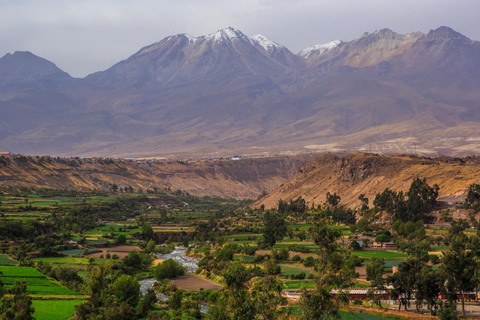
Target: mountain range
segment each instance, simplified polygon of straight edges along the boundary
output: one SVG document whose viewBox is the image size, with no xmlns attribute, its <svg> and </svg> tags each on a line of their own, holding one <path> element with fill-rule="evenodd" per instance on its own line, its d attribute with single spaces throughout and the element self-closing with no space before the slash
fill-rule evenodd
<svg viewBox="0 0 480 320">
<path fill-rule="evenodd" d="M 147 157 L 256 155 L 293 152 L 348 151 L 364 150 L 380 153 L 416 153 L 428 155 L 468 155 L 480 151 L 480 44 L 447 27 L 441 27 L 426 34 L 418 32 L 404 35 L 385 29 L 365 34 L 350 42 L 335 41 L 306 48 L 297 54 L 261 35 L 247 36 L 237 29 L 228 27 L 206 36 L 194 37 L 184 34 L 175 35 L 143 48 L 128 58 L 103 71 L 94 73 L 82 79 L 73 78 L 50 62 L 29 52 L 16 52 L 0 58 L 0 144 L 13 152 L 42 155 Z"/>
</svg>

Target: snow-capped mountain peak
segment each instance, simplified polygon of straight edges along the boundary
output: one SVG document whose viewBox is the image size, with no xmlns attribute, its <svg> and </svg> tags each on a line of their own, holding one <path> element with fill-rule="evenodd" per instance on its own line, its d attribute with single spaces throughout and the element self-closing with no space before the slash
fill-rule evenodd
<svg viewBox="0 0 480 320">
<path fill-rule="evenodd" d="M 194 43 L 199 39 L 195 37 L 188 34 L 183 34 L 183 36 L 185 36 L 189 41 L 190 45 L 196 44 Z"/>
<path fill-rule="evenodd" d="M 300 51 L 299 56 L 303 57 L 304 58 L 308 58 L 314 51 L 318 54 L 322 54 L 322 53 L 333 49 L 338 46 L 341 42 L 340 40 L 336 40 L 325 44 L 320 44 L 309 47 Z"/>
<path fill-rule="evenodd" d="M 246 36 L 239 30 L 229 26 L 226 27 L 222 29 L 221 29 L 214 33 L 210 34 L 206 37 L 206 40 L 213 40 L 217 42 L 222 40 L 227 41 L 232 41 L 235 39 L 241 38 L 245 38 Z"/>
<path fill-rule="evenodd" d="M 285 48 L 285 47 L 275 42 L 260 34 L 258 34 L 250 37 L 253 41 L 255 43 L 261 46 L 266 50 L 264 51 L 270 52 L 274 50 L 275 48 L 280 49 Z"/>
</svg>

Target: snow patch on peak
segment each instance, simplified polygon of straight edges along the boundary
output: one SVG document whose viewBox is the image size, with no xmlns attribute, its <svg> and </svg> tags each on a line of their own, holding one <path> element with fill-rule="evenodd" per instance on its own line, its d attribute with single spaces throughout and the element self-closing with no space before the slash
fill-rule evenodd
<svg viewBox="0 0 480 320">
<path fill-rule="evenodd" d="M 236 39 L 246 36 L 239 30 L 229 26 L 219 30 L 215 33 L 210 34 L 205 38 L 208 40 L 214 39 L 215 41 L 219 41 L 223 40 L 232 41 Z"/>
<path fill-rule="evenodd" d="M 267 52 L 271 52 L 272 51 L 276 48 L 278 48 L 280 49 L 285 47 L 271 40 L 260 34 L 258 34 L 250 37 L 253 41 L 255 43 L 263 47 Z"/>
<path fill-rule="evenodd" d="M 183 34 L 183 36 L 185 36 L 189 41 L 190 45 L 196 44 L 195 43 L 198 39 L 195 37 L 188 34 Z"/>
<path fill-rule="evenodd" d="M 320 44 L 309 47 L 300 51 L 299 55 L 304 58 L 308 58 L 313 52 L 318 52 L 316 53 L 321 54 L 325 52 L 333 49 L 338 46 L 341 42 L 340 40 L 336 40 L 325 44 Z"/>
</svg>

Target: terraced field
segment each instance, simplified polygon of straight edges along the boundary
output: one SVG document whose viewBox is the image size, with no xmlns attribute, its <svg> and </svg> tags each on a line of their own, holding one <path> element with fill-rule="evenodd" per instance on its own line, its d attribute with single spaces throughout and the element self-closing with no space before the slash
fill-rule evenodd
<svg viewBox="0 0 480 320">
<path fill-rule="evenodd" d="M 4 284 L 4 289 L 7 290 L 14 284 L 15 280 L 24 280 L 27 284 L 27 293 L 31 295 L 33 300 L 33 306 L 35 309 L 34 317 L 38 320 L 64 320 L 72 316 L 75 312 L 75 306 L 85 301 L 85 296 L 81 293 L 73 291 L 63 286 L 59 283 L 47 277 L 34 268 L 28 267 L 6 266 L 0 266 L 0 271 L 4 273 L 0 278 Z"/>
</svg>

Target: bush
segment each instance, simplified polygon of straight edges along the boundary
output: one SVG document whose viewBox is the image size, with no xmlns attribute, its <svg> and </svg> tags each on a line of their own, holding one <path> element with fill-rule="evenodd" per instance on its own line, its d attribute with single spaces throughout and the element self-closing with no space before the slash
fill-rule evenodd
<svg viewBox="0 0 480 320">
<path fill-rule="evenodd" d="M 172 259 L 167 259 L 169 260 L 166 260 L 162 263 L 158 264 L 154 269 L 154 275 L 155 279 L 159 280 L 166 279 L 170 279 L 175 277 L 180 276 L 185 274 L 185 268 L 181 266 L 178 262 Z"/>
<path fill-rule="evenodd" d="M 229 261 L 233 260 L 234 252 L 231 248 L 227 247 L 224 247 L 218 252 L 216 257 L 218 260 L 225 261 Z"/>
<path fill-rule="evenodd" d="M 439 318 L 442 320 L 456 320 L 457 318 L 457 317 L 453 308 L 442 308 L 440 311 Z"/>
<path fill-rule="evenodd" d="M 269 275 L 275 275 L 280 273 L 281 271 L 281 267 L 274 262 L 273 260 L 270 260 L 266 262 L 265 267 L 265 272 Z"/>
<path fill-rule="evenodd" d="M 294 262 L 298 262 L 302 260 L 300 256 L 298 255 L 294 255 L 296 256 L 293 256 L 291 260 Z"/>
<path fill-rule="evenodd" d="M 363 301 L 361 299 L 357 298 L 355 300 L 354 298 L 353 304 L 356 305 L 362 305 L 363 303 Z"/>
<path fill-rule="evenodd" d="M 315 259 L 313 257 L 309 256 L 310 257 L 305 258 L 303 262 L 303 265 L 306 267 L 313 267 L 315 264 Z"/>
<path fill-rule="evenodd" d="M 297 275 L 292 274 L 290 275 L 290 279 L 295 280 L 295 279 L 302 280 L 306 278 L 306 274 L 303 272 L 302 272 Z"/>
</svg>

